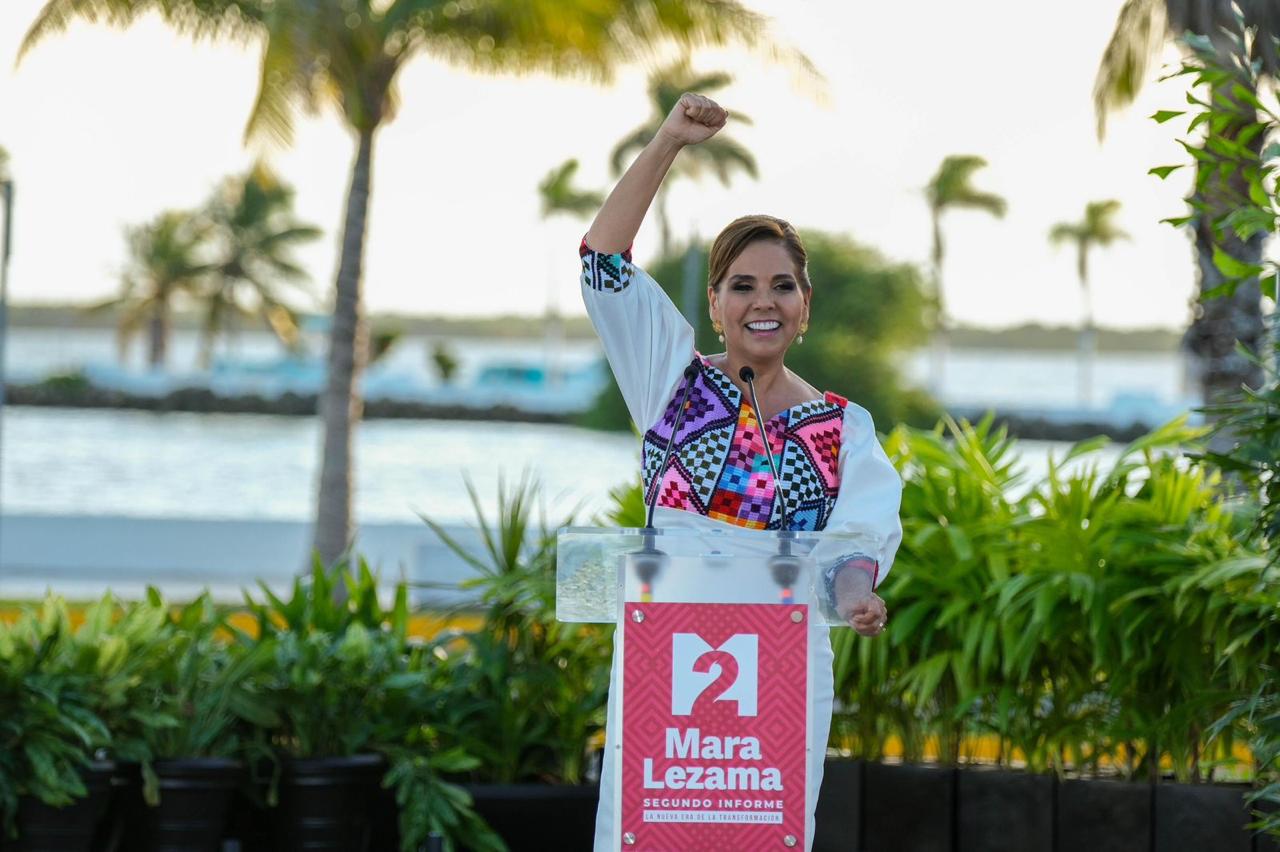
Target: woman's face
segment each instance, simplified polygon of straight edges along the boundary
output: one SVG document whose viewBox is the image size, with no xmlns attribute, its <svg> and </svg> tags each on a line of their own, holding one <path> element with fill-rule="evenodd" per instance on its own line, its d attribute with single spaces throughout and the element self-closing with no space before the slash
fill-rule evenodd
<svg viewBox="0 0 1280 852">
<path fill-rule="evenodd" d="M 793 260 L 784 245 L 778 242 L 762 240 L 749 244 L 731 264 L 718 288 L 709 288 L 711 319 L 723 325 L 726 350 L 730 357 L 750 363 L 766 363 L 780 359 L 800 331 L 801 326 L 808 323 L 810 294 L 801 287 Z"/>
</svg>

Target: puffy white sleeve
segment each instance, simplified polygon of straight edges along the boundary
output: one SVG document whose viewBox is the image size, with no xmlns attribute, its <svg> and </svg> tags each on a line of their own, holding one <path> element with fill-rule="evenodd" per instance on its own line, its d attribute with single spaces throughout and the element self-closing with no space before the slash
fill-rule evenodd
<svg viewBox="0 0 1280 852">
<path fill-rule="evenodd" d="M 829 582 L 837 571 L 850 566 L 865 570 L 871 575 L 873 587 L 879 586 L 890 571 L 902 537 L 900 514 L 902 479 L 878 441 L 871 415 L 862 407 L 850 402 L 845 409 L 841 447 L 839 457 L 840 491 L 824 531 L 856 534 L 863 545 L 830 561 Z"/>
<path fill-rule="evenodd" d="M 632 264 L 630 250 L 619 254 L 606 254 L 593 251 L 584 240 L 579 248 L 582 263 L 581 288 L 585 305 L 633 421 L 642 433 L 662 417 L 685 368 L 694 356 L 694 331 L 657 283 L 639 267 Z"/>
</svg>

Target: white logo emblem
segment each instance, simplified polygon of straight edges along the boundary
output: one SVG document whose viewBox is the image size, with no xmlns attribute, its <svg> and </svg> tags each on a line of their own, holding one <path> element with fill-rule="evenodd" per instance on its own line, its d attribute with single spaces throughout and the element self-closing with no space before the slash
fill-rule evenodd
<svg viewBox="0 0 1280 852">
<path fill-rule="evenodd" d="M 756 716 L 758 684 L 758 636 L 754 634 L 735 634 L 715 649 L 696 633 L 673 633 L 672 638 L 672 716 L 689 716 L 699 696 L 716 682 L 724 672 L 719 662 L 704 663 L 701 669 L 697 666 L 704 655 L 717 651 L 727 654 L 737 663 L 737 678 L 712 700 L 719 701 L 736 701 L 738 716 Z"/>
</svg>

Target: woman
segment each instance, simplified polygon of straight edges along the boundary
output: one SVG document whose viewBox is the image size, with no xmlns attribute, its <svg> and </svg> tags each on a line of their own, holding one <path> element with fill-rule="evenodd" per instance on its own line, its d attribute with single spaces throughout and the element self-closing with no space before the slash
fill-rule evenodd
<svg viewBox="0 0 1280 852">
<path fill-rule="evenodd" d="M 644 433 L 643 476 L 647 503 L 656 497 L 655 526 L 705 528 L 725 523 L 755 529 L 825 530 L 859 533 L 872 550 L 837 560 L 824 574 L 838 611 L 861 636 L 877 636 L 888 622 L 885 603 L 873 592 L 888 572 L 902 534 L 898 515 L 902 481 L 878 443 L 869 413 L 833 393 L 822 394 L 783 365 L 788 347 L 801 343 L 809 323 L 812 295 L 804 249 L 792 226 L 770 216 L 750 216 L 734 221 L 717 238 L 710 253 L 708 292 L 711 319 L 726 352 L 704 357 L 693 350 L 693 330 L 654 281 L 631 262 L 630 247 L 658 188 L 682 147 L 709 140 L 726 123 L 728 112 L 706 97 L 686 93 L 610 194 L 587 233 L 580 248 L 584 300 L 632 418 Z M 818 790 L 833 704 L 832 654 L 827 630 L 816 626 L 810 636 L 810 673 L 815 703 L 808 775 L 811 790 Z M 595 851 L 618 849 L 611 809 L 614 703 L 611 698 Z M 688 389 L 688 401 L 669 463 L 660 471 L 677 410 Z M 752 407 L 750 390 L 739 371 L 751 367 L 760 411 Z M 687 381 L 684 372 L 692 362 L 697 372 Z M 774 458 L 767 458 L 765 438 Z"/>
</svg>

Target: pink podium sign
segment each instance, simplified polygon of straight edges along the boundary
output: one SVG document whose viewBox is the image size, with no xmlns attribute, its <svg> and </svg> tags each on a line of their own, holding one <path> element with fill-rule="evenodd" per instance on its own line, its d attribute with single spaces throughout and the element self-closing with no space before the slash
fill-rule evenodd
<svg viewBox="0 0 1280 852">
<path fill-rule="evenodd" d="M 622 848 L 663 852 L 766 849 L 804 846 L 807 810 L 806 765 L 808 714 L 808 607 L 799 605 L 656 603 L 626 603 L 623 626 L 623 684 L 620 713 L 622 736 L 619 819 Z"/>
</svg>

